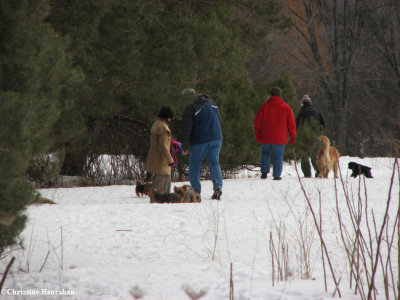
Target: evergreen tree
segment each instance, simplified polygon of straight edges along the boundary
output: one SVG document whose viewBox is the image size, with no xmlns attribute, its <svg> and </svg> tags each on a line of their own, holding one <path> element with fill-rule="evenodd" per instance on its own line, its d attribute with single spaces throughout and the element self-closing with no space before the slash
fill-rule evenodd
<svg viewBox="0 0 400 300">
<path fill-rule="evenodd" d="M 70 132 L 70 137 L 59 141 L 59 147 L 64 149 L 65 158 L 63 161 L 62 174 L 69 175 L 81 175 L 88 156 L 90 146 L 89 145 L 95 134 L 94 124 L 96 120 L 106 115 L 107 111 L 106 103 L 101 107 L 99 105 L 104 97 L 96 98 L 95 92 L 97 88 L 101 83 L 101 78 L 97 73 L 97 63 L 94 57 L 95 51 L 94 42 L 97 38 L 98 34 L 97 29 L 99 21 L 108 10 L 108 1 L 99 0 L 95 1 L 90 0 L 86 1 L 66 0 L 50 0 L 50 12 L 46 20 L 52 26 L 59 36 L 65 38 L 68 42 L 67 49 L 69 54 L 72 58 L 72 65 L 80 79 L 79 84 L 74 84 L 74 88 L 64 89 L 74 100 L 73 105 L 62 111 L 63 115 L 57 128 L 69 128 Z M 98 118 L 97 114 L 103 110 L 104 111 Z"/>
<path fill-rule="evenodd" d="M 218 104 L 221 112 L 224 137 L 221 159 L 223 167 L 229 168 L 254 160 L 256 147 L 252 144 L 254 111 L 250 108 L 257 102 L 254 84 L 248 73 L 246 62 L 254 41 L 271 30 L 281 22 L 277 17 L 278 10 L 271 10 L 273 16 L 264 16 L 269 22 L 261 22 L 261 17 L 257 12 L 263 2 L 258 0 L 256 5 L 248 1 L 216 1 L 198 2 L 192 7 L 189 2 L 174 2 L 155 0 L 121 1 L 68 0 L 52 0 L 52 10 L 49 21 L 60 34 L 72 40 L 70 50 L 76 64 L 85 74 L 87 88 L 79 99 L 80 104 L 77 113 L 86 121 L 87 135 L 80 143 L 75 142 L 70 149 L 71 157 L 83 163 L 86 157 L 107 153 L 112 154 L 132 154 L 144 160 L 148 149 L 149 131 L 161 106 L 171 105 L 179 114 L 189 102 L 180 93 L 185 87 L 193 87 L 196 91 L 209 94 Z M 252 12 L 252 22 L 258 26 L 245 25 L 250 22 L 243 17 L 241 11 Z M 179 131 L 173 130 L 177 138 Z"/>
<path fill-rule="evenodd" d="M 5 247 L 17 242 L 19 233 L 24 227 L 26 218 L 23 213 L 26 206 L 34 200 L 37 195 L 25 174 L 32 159 L 52 149 L 56 136 L 63 138 L 55 129 L 56 122 L 60 119 L 61 111 L 72 104 L 73 100 L 63 94 L 69 90 L 68 83 L 74 76 L 68 73 L 68 66 L 64 43 L 44 20 L 48 11 L 47 1 L 35 1 L 21 0 L 1 2 L 0 9 L 0 17 L 2 21 L 0 25 L 0 116 L 0 221 L 9 219 L 9 222 L 0 222 L 0 256 Z M 63 129 L 63 135 L 67 136 L 67 129 Z"/>
<path fill-rule="evenodd" d="M 319 147 L 317 138 L 322 134 L 323 129 L 317 120 L 313 118 L 307 118 L 300 128 L 298 128 L 297 132 L 295 149 L 296 153 L 296 159 L 298 160 L 302 159 L 306 159 L 310 157 L 314 157 L 317 155 Z"/>
</svg>

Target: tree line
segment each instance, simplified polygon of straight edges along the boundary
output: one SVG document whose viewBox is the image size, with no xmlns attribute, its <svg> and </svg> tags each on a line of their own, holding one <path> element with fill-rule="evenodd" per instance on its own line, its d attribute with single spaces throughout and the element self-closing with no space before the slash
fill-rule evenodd
<svg viewBox="0 0 400 300">
<path fill-rule="evenodd" d="M 190 100 L 180 93 L 186 86 L 209 95 L 217 102 L 221 113 L 224 139 L 221 155 L 221 166 L 226 172 L 243 165 L 259 163 L 259 147 L 254 141 L 253 120 L 258 109 L 267 98 L 270 87 L 278 86 L 283 89 L 285 99 L 297 113 L 300 107 L 298 98 L 309 93 L 328 121 L 327 132 L 343 154 L 360 155 L 397 155 L 400 134 L 399 101 L 400 76 L 399 61 L 399 0 L 377 1 L 337 0 L 330 1 L 198 0 L 140 0 L 134 1 L 114 0 L 20 0 L 0 2 L 0 84 L 0 153 L 0 215 L 18 216 L 11 226 L 0 225 L 0 255 L 5 246 L 15 243 L 26 219 L 22 210 L 38 196 L 29 180 L 42 182 L 57 174 L 70 175 L 86 175 L 92 161 L 103 154 L 132 155 L 143 162 L 147 153 L 150 129 L 161 106 L 170 105 L 179 114 L 172 126 L 174 135 L 179 138 L 179 116 Z M 180 161 L 185 166 L 187 157 Z M 292 158 L 292 148 L 287 158 Z"/>
<path fill-rule="evenodd" d="M 279 56 L 280 62 L 290 62 L 290 71 L 295 82 L 297 92 L 311 94 L 319 105 L 327 120 L 327 133 L 335 141 L 342 153 L 355 156 L 359 155 L 372 156 L 398 156 L 400 143 L 400 0 L 365 0 L 340 0 L 322 1 L 302 0 L 298 1 L 288 0 L 279 1 L 285 8 L 285 15 L 294 19 L 294 27 L 288 35 L 279 37 L 281 42 L 272 52 Z"/>
</svg>

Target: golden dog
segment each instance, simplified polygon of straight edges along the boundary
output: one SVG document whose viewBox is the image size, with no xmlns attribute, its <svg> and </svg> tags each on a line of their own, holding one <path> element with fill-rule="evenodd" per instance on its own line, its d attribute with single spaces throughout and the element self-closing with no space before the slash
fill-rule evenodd
<svg viewBox="0 0 400 300">
<path fill-rule="evenodd" d="M 333 170 L 335 178 L 338 178 L 338 166 L 340 154 L 337 148 L 330 146 L 330 141 L 328 137 L 324 135 L 322 135 L 317 138 L 324 143 L 318 155 L 317 164 L 320 171 L 320 176 L 324 178 L 328 178 L 328 175 L 331 170 Z"/>
</svg>

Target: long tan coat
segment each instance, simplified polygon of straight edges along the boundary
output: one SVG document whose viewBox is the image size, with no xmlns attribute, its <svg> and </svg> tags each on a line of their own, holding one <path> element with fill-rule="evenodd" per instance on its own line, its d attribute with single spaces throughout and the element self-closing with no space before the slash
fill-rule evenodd
<svg viewBox="0 0 400 300">
<path fill-rule="evenodd" d="M 174 163 L 174 161 L 170 153 L 171 136 L 171 132 L 166 121 L 159 119 L 152 125 L 151 131 L 151 135 L 150 146 L 146 162 L 146 171 L 150 173 L 164 175 L 171 175 L 171 166 L 168 165 Z"/>
</svg>

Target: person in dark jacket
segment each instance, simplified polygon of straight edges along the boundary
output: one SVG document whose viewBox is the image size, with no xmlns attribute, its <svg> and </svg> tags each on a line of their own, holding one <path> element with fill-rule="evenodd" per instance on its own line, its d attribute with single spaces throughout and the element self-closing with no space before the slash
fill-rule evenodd
<svg viewBox="0 0 400 300">
<path fill-rule="evenodd" d="M 281 175 L 283 167 L 283 159 L 285 146 L 288 142 L 288 134 L 290 137 L 290 143 L 295 145 L 296 135 L 296 127 L 293 110 L 290 105 L 285 102 L 282 98 L 282 90 L 276 86 L 271 89 L 271 96 L 260 108 L 254 121 L 256 140 L 257 142 L 262 144 L 261 169 L 261 178 L 266 179 L 270 169 L 271 153 L 274 156 L 273 173 L 274 180 L 281 180 Z"/>
<path fill-rule="evenodd" d="M 209 95 L 203 94 L 196 94 L 193 89 L 185 89 L 183 93 L 193 95 L 195 98 L 194 102 L 186 106 L 183 114 L 182 123 L 182 134 L 181 141 L 184 154 L 188 153 L 190 147 L 189 170 L 189 179 L 192 187 L 196 193 L 200 195 L 201 191 L 200 175 L 202 163 L 205 158 L 209 168 L 214 192 L 211 199 L 220 200 L 222 193 L 222 175 L 219 160 L 219 156 L 223 137 L 222 135 L 220 115 L 216 103 L 211 99 Z"/>
<path fill-rule="evenodd" d="M 312 104 L 311 99 L 309 95 L 304 95 L 301 100 L 302 107 L 296 119 L 296 126 L 299 133 L 298 141 L 301 145 L 303 137 L 302 132 L 302 129 L 304 129 L 305 125 L 308 121 L 313 120 L 318 126 L 310 125 L 311 133 L 307 133 L 314 136 L 310 138 L 313 139 L 308 146 L 308 150 L 304 151 L 305 154 L 301 156 L 301 168 L 303 173 L 305 177 L 311 177 L 311 172 L 310 157 L 311 159 L 311 163 L 315 171 L 315 176 L 318 177 L 319 175 L 319 170 L 317 164 L 317 158 L 318 146 L 316 142 L 316 138 L 320 135 L 325 127 L 325 121 L 322 115 L 316 107 Z M 311 137 L 304 137 L 306 139 Z"/>
</svg>

